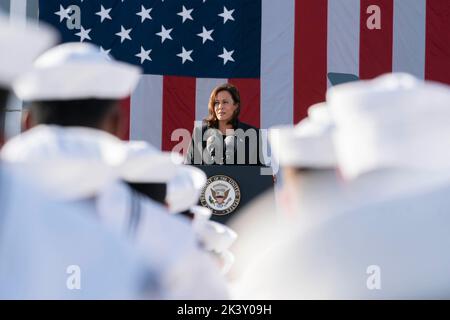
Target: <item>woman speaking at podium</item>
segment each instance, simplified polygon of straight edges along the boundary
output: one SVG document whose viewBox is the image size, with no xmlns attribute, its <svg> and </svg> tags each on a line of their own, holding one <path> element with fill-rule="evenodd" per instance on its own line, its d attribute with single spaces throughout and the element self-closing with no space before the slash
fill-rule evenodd
<svg viewBox="0 0 450 320">
<path fill-rule="evenodd" d="M 201 128 L 197 127 L 194 129 L 192 141 L 188 150 L 185 161 L 187 164 L 204 165 L 264 165 L 264 161 L 261 161 L 260 150 L 261 149 L 259 129 L 239 121 L 239 116 L 241 108 L 241 103 L 239 91 L 235 86 L 227 83 L 216 87 L 212 92 L 209 100 L 208 109 L 208 115 L 203 121 Z"/>
</svg>

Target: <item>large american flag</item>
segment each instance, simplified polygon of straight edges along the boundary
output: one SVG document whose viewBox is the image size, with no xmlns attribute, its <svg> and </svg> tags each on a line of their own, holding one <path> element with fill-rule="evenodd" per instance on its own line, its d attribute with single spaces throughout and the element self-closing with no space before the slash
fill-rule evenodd
<svg viewBox="0 0 450 320">
<path fill-rule="evenodd" d="M 40 0 L 39 5 L 39 18 L 51 24 L 60 30 L 64 41 L 80 41 L 93 42 L 118 59 L 142 66 L 145 72 L 137 89 L 125 104 L 129 117 L 129 132 L 127 138 L 146 140 L 166 151 L 178 143 L 170 140 L 172 131 L 177 128 L 192 130 L 195 121 L 206 117 L 209 94 L 215 85 L 227 82 L 236 84 L 242 93 L 242 121 L 264 128 L 279 124 L 294 124 L 304 117 L 309 106 L 324 99 L 327 88 L 334 83 L 350 78 L 371 78 L 386 72 L 405 71 L 422 78 L 435 80 L 450 84 L 450 0 L 133 0 Z M 81 8 L 81 29 L 68 29 L 65 12 L 72 4 Z M 375 13 L 379 9 L 381 29 L 374 29 L 369 26 Z"/>
</svg>

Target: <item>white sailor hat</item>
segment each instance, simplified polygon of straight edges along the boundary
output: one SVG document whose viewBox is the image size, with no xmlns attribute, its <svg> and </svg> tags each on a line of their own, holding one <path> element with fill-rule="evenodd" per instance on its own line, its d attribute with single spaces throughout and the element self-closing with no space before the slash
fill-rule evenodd
<svg viewBox="0 0 450 320">
<path fill-rule="evenodd" d="M 369 171 L 381 168 L 396 168 L 430 170 L 450 170 L 450 129 L 447 122 L 450 117 L 450 87 L 443 84 L 419 80 L 410 75 L 398 73 L 385 75 L 372 80 L 349 83 L 331 88 L 327 95 L 327 101 L 336 126 L 334 139 L 339 165 L 344 177 L 350 179 Z"/>
<path fill-rule="evenodd" d="M 119 173 L 122 179 L 127 182 L 134 183 L 167 183 L 176 176 L 179 167 L 183 160 L 183 158 L 176 153 L 168 152 L 161 152 L 150 144 L 143 141 L 131 141 L 126 143 L 126 157 L 124 163 L 120 166 Z"/>
<path fill-rule="evenodd" d="M 207 221 L 211 218 L 212 214 L 212 210 L 208 208 L 201 206 L 200 206 L 197 205 L 190 208 L 190 211 L 193 215 L 193 220 L 196 221 Z"/>
<path fill-rule="evenodd" d="M 282 166 L 287 166 L 301 168 L 314 168 L 318 169 L 335 168 L 337 164 L 332 138 L 332 134 L 334 125 L 327 107 L 323 104 L 312 106 L 308 111 L 309 117 L 303 120 L 295 126 L 282 126 L 272 127 L 269 132 L 269 137 L 272 149 L 272 154 Z"/>
<path fill-rule="evenodd" d="M 25 175 L 29 178 L 36 179 L 42 188 L 56 198 L 67 200 L 79 199 L 93 196 L 111 182 L 118 179 L 118 169 L 124 162 L 127 156 L 127 149 L 124 142 L 105 132 L 89 128 L 40 125 L 8 141 L 1 151 L 1 159 L 7 164 L 13 164 Z"/>
<path fill-rule="evenodd" d="M 105 56 L 96 45 L 85 43 L 66 43 L 50 49 L 37 59 L 32 70 L 19 78 L 14 84 L 14 91 L 19 98 L 26 101 L 59 100 L 71 100 L 95 98 L 100 99 L 121 99 L 130 95 L 138 82 L 141 71 L 138 67 L 111 59 Z"/>
<path fill-rule="evenodd" d="M 9 87 L 17 76 L 27 71 L 32 65 L 35 58 L 45 50 L 57 42 L 57 34 L 51 28 L 46 26 L 44 23 L 40 23 L 39 26 L 31 21 L 27 21 L 26 25 L 21 25 L 6 17 L 0 10 L 0 43 L 2 43 L 2 48 L 0 51 L 0 86 L 5 87 Z"/>
<path fill-rule="evenodd" d="M 179 213 L 187 210 L 198 203 L 201 193 L 207 181 L 207 176 L 203 171 L 195 167 L 187 165 L 180 165 L 174 178 L 169 181 L 167 188 L 167 197 L 166 199 L 171 213 Z"/>
<path fill-rule="evenodd" d="M 220 253 L 227 251 L 237 239 L 237 233 L 230 228 L 225 225 L 221 224 L 217 222 L 207 220 L 205 221 L 194 221 L 193 226 L 196 234 L 203 246 L 204 246 L 205 250 Z"/>
<path fill-rule="evenodd" d="M 128 142 L 126 159 L 120 169 L 120 175 L 124 181 L 132 183 L 167 183 L 167 190 L 166 201 L 169 207 L 170 213 L 179 213 L 187 210 L 197 204 L 202 190 L 206 182 L 206 176 L 203 171 L 197 168 L 182 164 L 183 158 L 177 153 L 160 151 L 151 145 L 145 142 Z"/>
<path fill-rule="evenodd" d="M 317 123 L 331 124 L 332 121 L 330 112 L 328 108 L 327 107 L 326 102 L 322 102 L 313 105 L 309 107 L 307 111 L 308 117 L 312 122 Z"/>
<path fill-rule="evenodd" d="M 221 253 L 229 249 L 237 238 L 237 233 L 223 224 L 212 221 L 209 220 L 212 215 L 212 210 L 202 206 L 194 206 L 189 209 L 194 215 L 193 222 L 193 226 L 197 236 L 206 250 Z"/>
<path fill-rule="evenodd" d="M 193 226 L 197 236 L 205 248 L 206 250 L 221 253 L 229 249 L 237 238 L 237 233 L 230 228 L 220 223 L 209 220 L 212 215 L 212 210 L 202 206 L 194 206 L 189 209 L 194 215 L 193 222 Z"/>
</svg>

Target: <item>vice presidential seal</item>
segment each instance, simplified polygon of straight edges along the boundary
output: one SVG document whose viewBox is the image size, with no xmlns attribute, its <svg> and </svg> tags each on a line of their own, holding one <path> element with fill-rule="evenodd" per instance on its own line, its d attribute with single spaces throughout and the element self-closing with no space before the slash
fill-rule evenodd
<svg viewBox="0 0 450 320">
<path fill-rule="evenodd" d="M 215 215 L 226 215 L 232 213 L 239 205 L 241 197 L 240 187 L 235 180 L 227 176 L 221 175 L 217 175 L 209 178 L 205 187 L 202 192 L 200 199 L 202 206 L 210 208 Z"/>
</svg>

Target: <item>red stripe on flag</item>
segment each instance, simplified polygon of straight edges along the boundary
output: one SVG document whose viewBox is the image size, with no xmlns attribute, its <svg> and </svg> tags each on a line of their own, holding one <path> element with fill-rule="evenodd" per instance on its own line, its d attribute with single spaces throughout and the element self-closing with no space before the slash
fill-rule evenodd
<svg viewBox="0 0 450 320">
<path fill-rule="evenodd" d="M 370 79 L 385 73 L 392 72 L 393 48 L 393 0 L 361 0 L 360 25 L 360 79 Z M 368 24 L 368 19 L 375 13 L 367 13 L 368 8 L 373 5 L 378 6 L 380 10 L 381 18 L 381 29 L 369 29 Z"/>
<path fill-rule="evenodd" d="M 426 56 L 425 77 L 429 80 L 439 81 L 445 83 L 450 84 L 450 0 L 428 0 L 426 8 Z"/>
<path fill-rule="evenodd" d="M 196 83 L 196 79 L 190 77 L 164 76 L 163 81 L 163 96 L 162 125 L 162 150 L 167 151 L 171 151 L 176 144 L 180 143 L 177 141 L 171 141 L 171 136 L 174 130 L 182 128 L 192 131 L 194 127 L 195 115 Z"/>
<path fill-rule="evenodd" d="M 296 0 L 295 5 L 295 32 L 294 55 L 294 122 L 297 123 L 306 116 L 308 107 L 316 103 L 324 101 L 327 88 L 327 50 L 328 0 Z"/>
<path fill-rule="evenodd" d="M 229 79 L 229 82 L 237 87 L 240 93 L 241 99 L 241 111 L 239 117 L 240 121 L 259 128 L 260 126 L 260 79 Z"/>
<path fill-rule="evenodd" d="M 129 140 L 130 138 L 130 109 L 131 99 L 132 98 L 128 97 L 121 101 L 120 113 L 121 121 L 119 131 L 119 138 L 123 140 Z"/>
</svg>

